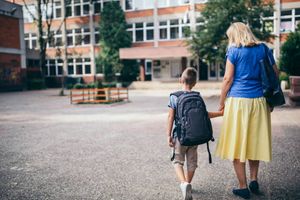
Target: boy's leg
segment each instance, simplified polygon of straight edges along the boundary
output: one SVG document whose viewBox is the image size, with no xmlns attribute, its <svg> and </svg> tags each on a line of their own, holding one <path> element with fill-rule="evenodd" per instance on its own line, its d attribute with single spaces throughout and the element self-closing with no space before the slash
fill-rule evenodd
<svg viewBox="0 0 300 200">
<path fill-rule="evenodd" d="M 175 164 L 174 165 L 175 171 L 178 178 L 180 182 L 186 182 L 184 171 L 183 169 L 183 165 L 182 165 L 178 163 L 177 163 Z"/>
<path fill-rule="evenodd" d="M 185 160 L 185 154 L 187 147 L 183 146 L 179 143 L 178 139 L 176 139 L 175 146 L 175 155 L 173 163 L 174 165 L 175 171 L 177 176 L 181 183 L 182 182 L 186 182 L 186 180 L 184 171 L 183 167 Z"/>
<path fill-rule="evenodd" d="M 191 146 L 193 147 L 189 147 L 186 154 L 187 160 L 187 168 L 186 181 L 189 183 L 191 183 L 192 180 L 196 169 L 197 167 L 197 159 L 198 161 L 197 148 L 199 146 Z"/>
</svg>

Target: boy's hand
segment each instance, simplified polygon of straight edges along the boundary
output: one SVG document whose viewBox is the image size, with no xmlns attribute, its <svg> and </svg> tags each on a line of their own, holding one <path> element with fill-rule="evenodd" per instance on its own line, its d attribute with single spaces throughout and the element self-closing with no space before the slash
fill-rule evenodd
<svg viewBox="0 0 300 200">
<path fill-rule="evenodd" d="M 169 147 L 174 147 L 174 142 L 172 137 L 170 136 L 168 136 L 168 143 Z"/>
</svg>

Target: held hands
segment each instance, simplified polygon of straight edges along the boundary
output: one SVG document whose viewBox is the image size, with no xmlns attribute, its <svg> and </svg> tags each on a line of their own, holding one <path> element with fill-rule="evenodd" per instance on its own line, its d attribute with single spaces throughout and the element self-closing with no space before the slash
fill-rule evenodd
<svg viewBox="0 0 300 200">
<path fill-rule="evenodd" d="M 167 140 L 169 147 L 174 147 L 175 144 L 174 143 L 172 136 L 168 136 L 168 140 L 167 138 L 168 142 Z"/>
</svg>

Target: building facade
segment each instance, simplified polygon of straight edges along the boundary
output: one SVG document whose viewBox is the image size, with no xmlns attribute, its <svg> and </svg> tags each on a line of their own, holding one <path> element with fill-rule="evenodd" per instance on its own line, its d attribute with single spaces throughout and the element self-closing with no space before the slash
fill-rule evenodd
<svg viewBox="0 0 300 200">
<path fill-rule="evenodd" d="M 133 44 L 131 48 L 124 49 L 120 49 L 120 58 L 125 59 L 137 59 L 140 64 L 140 80 L 165 81 L 172 81 L 177 80 L 183 70 L 189 66 L 197 68 L 199 72 L 199 80 L 220 80 L 224 74 L 224 66 L 221 64 L 208 66 L 199 59 L 192 56 L 188 49 L 186 41 L 191 37 L 187 34 L 190 31 L 196 31 L 201 28 L 202 23 L 200 20 L 201 12 L 205 5 L 206 0 L 118 0 L 124 11 L 128 25 L 127 31 L 131 34 Z M 103 72 L 101 69 L 97 70 L 95 64 L 95 60 L 100 50 L 98 43 L 99 39 L 99 31 L 98 27 L 101 9 L 111 0 L 70 0 L 66 1 L 58 0 L 54 1 L 53 14 L 54 18 L 52 28 L 54 35 L 53 41 L 48 44 L 46 68 L 46 75 L 49 80 L 58 81 L 65 70 L 68 77 L 82 78 L 86 82 L 92 82 L 98 77 L 103 77 Z M 270 45 L 274 50 L 275 57 L 278 58 L 280 54 L 280 46 L 285 39 L 289 32 L 294 31 L 296 26 L 300 20 L 300 0 L 274 0 L 275 11 L 274 15 L 265 19 L 267 27 L 277 36 Z M 27 52 L 27 66 L 30 68 L 38 64 L 38 55 L 34 50 L 38 47 L 37 36 L 37 30 L 29 11 L 33 13 L 35 8 L 31 0 L 26 0 L 28 10 L 23 6 L 25 37 Z M 62 29 L 62 17 L 66 11 L 66 30 Z M 67 59 L 64 65 L 64 44 L 67 48 Z M 23 0 L 10 0 L 22 4 Z"/>
<path fill-rule="evenodd" d="M 1 22 L 0 31 L 0 91 L 17 90 L 23 89 L 25 82 L 26 68 L 25 47 L 23 26 L 24 28 L 23 19 L 22 6 L 5 1 L 0 0 L 0 24 Z"/>
</svg>

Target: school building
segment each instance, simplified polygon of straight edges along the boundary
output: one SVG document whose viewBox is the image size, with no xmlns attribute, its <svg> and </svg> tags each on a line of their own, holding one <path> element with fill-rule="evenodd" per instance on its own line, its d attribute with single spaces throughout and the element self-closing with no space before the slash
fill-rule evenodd
<svg viewBox="0 0 300 200">
<path fill-rule="evenodd" d="M 201 29 L 202 22 L 199 19 L 202 10 L 205 6 L 206 0 L 118 0 L 125 13 L 128 24 L 128 31 L 132 36 L 132 40 L 133 44 L 131 48 L 120 49 L 120 58 L 125 59 L 137 59 L 140 64 L 140 75 L 139 79 L 143 81 L 172 81 L 177 80 L 183 70 L 189 66 L 197 68 L 199 72 L 199 80 L 221 80 L 224 74 L 224 68 L 223 64 L 218 64 L 207 66 L 202 59 L 195 58 L 188 50 L 186 41 L 190 38 L 187 34 L 187 30 L 196 31 Z M 110 0 L 70 0 L 66 1 L 60 0 L 54 0 L 54 18 L 52 28 L 54 35 L 53 41 L 48 44 L 47 54 L 46 73 L 47 79 L 53 82 L 58 82 L 63 73 L 63 62 L 64 58 L 63 49 L 63 42 L 65 37 L 68 58 L 65 70 L 68 77 L 80 77 L 86 82 L 91 82 L 99 77 L 103 77 L 102 71 L 96 71 L 95 60 L 100 50 L 98 43 L 99 37 L 99 31 L 98 26 L 100 18 L 100 11 Z M 295 28 L 300 21 L 300 0 L 274 0 L 274 4 L 275 10 L 274 15 L 265 19 L 266 26 L 277 36 L 274 41 L 270 46 L 274 49 L 274 54 L 277 59 L 280 54 L 280 46 L 290 31 L 295 31 Z M 29 12 L 23 6 L 24 20 L 25 40 L 27 51 L 27 67 L 30 68 L 38 65 L 38 55 L 35 51 L 37 47 L 37 29 Z M 66 30 L 60 29 L 64 12 L 66 12 L 67 17 L 66 22 Z M 33 0 L 25 0 L 30 11 L 34 12 L 35 7 L 32 4 Z M 23 0 L 9 0 L 21 4 L 23 4 Z M 66 10 L 63 10 L 65 2 Z"/>
<path fill-rule="evenodd" d="M 0 91 L 17 90 L 22 90 L 25 83 L 26 71 L 25 46 L 24 39 L 24 35 L 23 26 L 24 28 L 23 19 L 22 6 L 5 1 L 0 0 L 0 5 L 0 62 Z"/>
</svg>

